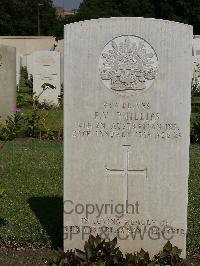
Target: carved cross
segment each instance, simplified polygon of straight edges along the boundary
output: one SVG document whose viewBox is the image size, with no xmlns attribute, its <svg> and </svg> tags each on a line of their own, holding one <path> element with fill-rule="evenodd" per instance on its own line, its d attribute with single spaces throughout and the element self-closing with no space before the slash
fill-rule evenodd
<svg viewBox="0 0 200 266">
<path fill-rule="evenodd" d="M 129 175 L 141 175 L 145 177 L 147 177 L 147 168 L 143 170 L 138 169 L 134 170 L 135 169 L 129 169 L 129 157 L 130 149 L 131 145 L 123 145 L 124 149 L 124 165 L 123 169 L 112 169 L 107 167 L 107 166 L 105 167 L 108 174 L 113 175 L 117 175 L 121 174 L 124 175 L 125 179 L 125 193 L 124 191 L 125 197 L 125 205 L 124 205 L 125 207 L 128 202 L 129 196 L 128 198 Z"/>
</svg>

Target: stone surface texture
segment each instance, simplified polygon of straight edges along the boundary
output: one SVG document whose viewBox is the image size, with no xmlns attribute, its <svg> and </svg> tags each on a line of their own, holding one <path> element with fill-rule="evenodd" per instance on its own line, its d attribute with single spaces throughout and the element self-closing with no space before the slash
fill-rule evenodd
<svg viewBox="0 0 200 266">
<path fill-rule="evenodd" d="M 41 86 L 45 83 L 48 83 L 56 87 L 55 89 L 49 89 L 44 92 L 40 97 L 39 100 L 41 103 L 44 102 L 51 104 L 57 105 L 58 103 L 58 97 L 60 94 L 61 83 L 60 70 L 60 54 L 59 52 L 51 51 L 40 51 L 33 53 L 31 56 L 31 65 L 31 70 L 33 77 L 33 91 L 36 95 L 40 94 L 42 90 Z"/>
<path fill-rule="evenodd" d="M 161 20 L 140 18 L 112 18 L 87 21 L 66 25 L 65 30 L 64 80 L 65 88 L 65 120 L 64 147 L 65 151 L 64 168 L 64 249 L 82 248 L 88 232 L 98 233 L 103 237 L 108 236 L 112 239 L 117 235 L 119 239 L 119 245 L 124 252 L 131 252 L 142 249 L 148 250 L 152 256 L 159 251 L 168 239 L 175 245 L 182 249 L 182 257 L 186 255 L 187 209 L 188 197 L 189 149 L 192 64 L 192 27 L 184 24 Z M 88 209 L 91 214 L 86 213 L 87 204 L 92 204 Z M 127 202 L 132 205 L 125 211 Z M 103 210 L 99 216 L 98 208 Z"/>
<path fill-rule="evenodd" d="M 16 56 L 16 85 L 19 86 L 20 79 L 21 75 L 21 57 L 18 53 Z"/>
<path fill-rule="evenodd" d="M 15 112 L 16 104 L 16 49 L 13 47 L 8 46 L 0 45 L 0 123 L 6 121 L 4 120 L 8 117 L 7 116 L 11 115 Z"/>
<path fill-rule="evenodd" d="M 52 50 L 54 49 L 54 45 L 56 42 L 55 37 L 49 36 L 0 36 L 0 44 L 5 45 L 16 47 L 16 52 L 23 55 L 32 53 L 36 51 L 47 50 Z"/>
</svg>

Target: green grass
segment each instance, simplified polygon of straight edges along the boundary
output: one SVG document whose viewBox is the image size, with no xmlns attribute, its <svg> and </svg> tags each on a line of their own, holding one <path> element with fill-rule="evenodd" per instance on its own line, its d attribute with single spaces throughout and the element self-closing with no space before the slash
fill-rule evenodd
<svg viewBox="0 0 200 266">
<path fill-rule="evenodd" d="M 192 103 L 200 103 L 200 97 L 193 97 L 192 99 Z"/>
<path fill-rule="evenodd" d="M 0 186 L 6 189 L 5 195 L 0 200 L 1 207 L 0 210 L 0 217 L 4 219 L 0 222 L 5 225 L 0 226 L 0 242 L 5 243 L 13 243 L 28 244 L 36 246 L 41 245 L 58 247 L 56 246 L 62 246 L 62 217 L 63 171 L 63 146 L 61 142 L 18 141 L 14 141 L 8 143 L 0 153 L 0 161 L 4 167 L 1 177 Z M 190 148 L 190 167 L 189 190 L 188 232 L 188 238 L 187 242 L 189 248 L 196 247 L 200 247 L 200 189 L 200 146 L 195 145 Z"/>
<path fill-rule="evenodd" d="M 195 146 L 191 146 L 190 153 L 190 167 L 189 188 L 189 198 L 188 217 L 188 234 L 187 243 L 188 247 L 200 247 L 200 146 L 198 145 L 193 145 Z"/>
<path fill-rule="evenodd" d="M 46 110 L 41 110 L 42 117 L 46 117 L 45 122 L 45 124 L 49 129 L 57 131 L 63 129 L 63 111 L 60 109 L 53 109 L 48 111 Z"/>
<path fill-rule="evenodd" d="M 191 102 L 192 110 L 192 114 L 196 115 L 200 114 L 200 97 L 195 96 L 197 97 L 192 97 Z"/>
<path fill-rule="evenodd" d="M 48 246 L 52 244 L 62 246 L 62 209 L 63 157 L 63 150 L 62 143 L 56 142 L 48 142 L 30 141 L 24 142 L 18 141 L 13 141 L 4 147 L 0 154 L 0 161 L 4 167 L 4 171 L 1 175 L 1 186 L 6 190 L 5 194 L 0 200 L 1 207 L 0 210 L 0 216 L 4 225 L 0 227 L 0 242 L 44 245 Z"/>
<path fill-rule="evenodd" d="M 58 131 L 63 129 L 63 110 L 57 108 L 57 109 L 44 110 L 40 110 L 41 117 L 44 124 L 43 126 L 41 123 L 41 128 L 45 127 L 44 126 L 49 129 L 55 131 L 53 130 Z M 32 112 L 32 110 L 28 109 L 22 109 L 22 112 L 26 114 L 28 114 Z"/>
<path fill-rule="evenodd" d="M 17 94 L 19 99 L 18 100 L 18 106 L 24 114 L 30 114 L 33 110 L 32 103 L 33 105 L 33 100 L 32 89 L 28 88 L 25 82 L 28 77 L 27 70 L 22 68 L 21 73 L 21 77 L 19 87 L 19 91 Z M 39 111 L 41 115 L 42 121 L 41 126 L 41 130 L 46 129 L 54 131 L 62 131 L 63 127 L 63 110 L 59 108 L 52 108 L 49 110 L 42 110 L 42 109 Z"/>
<path fill-rule="evenodd" d="M 32 92 L 17 92 L 17 104 L 20 109 L 22 107 L 19 105 L 23 105 L 23 108 L 25 105 L 25 108 L 32 109 L 33 99 L 33 97 Z M 20 98 L 21 100 L 23 102 L 20 102 Z"/>
</svg>

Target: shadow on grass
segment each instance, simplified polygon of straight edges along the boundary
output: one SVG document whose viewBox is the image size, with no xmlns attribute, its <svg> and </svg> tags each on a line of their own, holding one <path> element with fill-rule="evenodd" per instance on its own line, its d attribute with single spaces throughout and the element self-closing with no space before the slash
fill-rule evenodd
<svg viewBox="0 0 200 266">
<path fill-rule="evenodd" d="M 0 228 L 2 226 L 6 226 L 7 222 L 6 220 L 0 217 Z"/>
<path fill-rule="evenodd" d="M 32 210 L 35 214 L 37 218 L 38 218 L 43 228 L 47 233 L 49 236 L 52 243 L 52 247 L 56 249 L 59 247 L 62 248 L 63 246 L 63 199 L 60 197 L 33 197 L 28 200 L 28 202 Z"/>
</svg>

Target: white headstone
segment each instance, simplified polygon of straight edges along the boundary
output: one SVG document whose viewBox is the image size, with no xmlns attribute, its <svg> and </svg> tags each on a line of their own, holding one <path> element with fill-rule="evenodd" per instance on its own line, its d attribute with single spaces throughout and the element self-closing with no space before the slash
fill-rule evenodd
<svg viewBox="0 0 200 266">
<path fill-rule="evenodd" d="M 193 42 L 193 54 L 196 58 L 196 56 L 200 58 L 200 35 L 194 35 Z"/>
<path fill-rule="evenodd" d="M 32 73 L 32 63 L 33 65 L 32 60 L 32 54 L 28 55 L 27 56 L 27 68 L 28 76 L 29 80 Z"/>
<path fill-rule="evenodd" d="M 56 89 L 49 89 L 47 90 L 40 96 L 39 101 L 57 105 L 58 103 L 58 97 L 60 94 L 61 85 L 60 76 L 60 54 L 59 52 L 51 51 L 40 51 L 32 54 L 32 60 L 31 58 L 32 63 L 33 85 L 33 91 L 37 95 L 41 94 L 42 89 L 41 87 L 44 83 L 48 83 L 56 87 L 54 88 Z"/>
<path fill-rule="evenodd" d="M 63 53 L 64 53 L 64 40 L 62 39 L 63 40 L 58 40 L 56 48 L 56 51 Z"/>
<path fill-rule="evenodd" d="M 21 57 L 22 67 L 27 67 L 27 56 L 29 55 L 22 55 Z"/>
<path fill-rule="evenodd" d="M 90 232 L 94 234 L 98 233 L 103 237 L 118 237 L 119 245 L 124 252 L 132 252 L 142 248 L 148 251 L 153 255 L 161 250 L 168 239 L 175 245 L 182 249 L 182 257 L 186 254 L 187 211 L 188 197 L 190 110 L 190 101 L 192 70 L 192 27 L 184 24 L 161 20 L 140 18 L 111 18 L 94 20 L 71 24 L 65 26 L 65 90 L 65 139 L 64 226 L 64 249 L 83 248 L 83 244 Z"/>
<path fill-rule="evenodd" d="M 194 69 L 194 77 L 196 77 L 199 84 L 200 82 L 200 35 L 195 35 L 193 39 L 193 53 Z"/>
<path fill-rule="evenodd" d="M 15 112 L 16 104 L 16 48 L 8 46 L 0 45 L 0 123 L 6 121 L 4 120 L 8 117 L 7 116 L 11 115 Z"/>
<path fill-rule="evenodd" d="M 16 85 L 19 86 L 20 79 L 21 75 L 21 57 L 18 53 L 16 56 Z"/>
<path fill-rule="evenodd" d="M 65 54 L 61 53 L 61 84 L 65 83 L 64 82 L 64 55 Z"/>
</svg>

